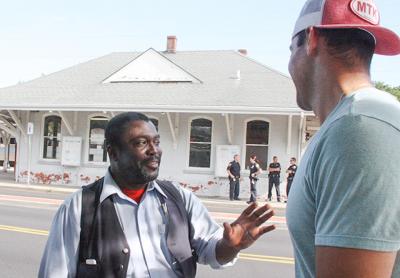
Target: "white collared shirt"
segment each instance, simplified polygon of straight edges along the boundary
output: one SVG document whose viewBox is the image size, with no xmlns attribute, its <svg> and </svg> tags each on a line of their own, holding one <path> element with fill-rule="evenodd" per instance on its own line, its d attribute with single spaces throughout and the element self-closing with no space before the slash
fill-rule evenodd
<svg viewBox="0 0 400 278">
<path fill-rule="evenodd" d="M 127 273 L 127 277 L 175 278 L 182 276 L 179 271 L 175 272 L 172 265 L 173 260 L 167 246 L 165 233 L 166 229 L 164 217 L 156 191 L 167 197 L 156 182 L 151 182 L 148 187 L 139 204 L 125 195 L 117 185 L 108 170 L 104 179 L 103 190 L 100 197 L 100 203 L 112 195 L 118 217 L 131 251 Z M 80 233 L 81 204 L 82 190 L 78 190 L 61 205 L 54 218 L 49 236 L 40 266 L 39 277 L 75 277 L 77 264 Z M 190 192 L 177 186 L 182 196 L 191 221 L 193 232 L 193 238 L 191 243 L 197 254 L 199 263 L 207 264 L 214 268 L 220 268 L 225 266 L 220 265 L 216 259 L 215 251 L 216 243 L 222 238 L 223 230 L 216 222 L 212 220 L 207 210 L 198 198 Z"/>
</svg>

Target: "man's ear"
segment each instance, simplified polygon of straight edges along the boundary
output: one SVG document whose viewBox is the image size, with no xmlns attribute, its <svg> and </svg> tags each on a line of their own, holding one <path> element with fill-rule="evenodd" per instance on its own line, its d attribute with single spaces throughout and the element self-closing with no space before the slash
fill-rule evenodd
<svg viewBox="0 0 400 278">
<path fill-rule="evenodd" d="M 118 151 L 116 147 L 113 147 L 109 145 L 107 145 L 107 152 L 109 156 L 110 160 L 115 161 L 119 160 L 118 159 Z"/>
<path fill-rule="evenodd" d="M 311 56 L 315 56 L 318 52 L 318 46 L 319 36 L 317 31 L 316 28 L 312 27 L 309 27 L 306 31 L 306 50 L 308 55 Z"/>
</svg>

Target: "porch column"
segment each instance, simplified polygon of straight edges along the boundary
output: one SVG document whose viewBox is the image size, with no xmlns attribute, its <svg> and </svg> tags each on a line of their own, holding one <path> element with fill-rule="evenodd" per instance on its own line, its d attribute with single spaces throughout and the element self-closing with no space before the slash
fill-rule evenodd
<svg viewBox="0 0 400 278">
<path fill-rule="evenodd" d="M 2 130 L 0 130 L 0 136 L 2 140 L 4 147 L 5 145 L 4 153 L 3 170 L 4 171 L 6 171 L 7 168 L 4 166 L 8 164 L 6 164 L 7 154 L 6 137 L 6 133 Z"/>
<path fill-rule="evenodd" d="M 228 142 L 231 146 L 232 144 L 232 135 L 233 131 L 232 122 L 231 123 L 233 115 L 226 114 L 224 115 L 225 117 L 225 121 L 227 134 Z"/>
<path fill-rule="evenodd" d="M 25 138 L 27 136 L 26 131 L 23 127 L 21 122 L 20 120 L 14 112 L 15 111 L 9 110 L 8 111 L 8 112 L 14 121 L 21 133 Z"/>
<path fill-rule="evenodd" d="M 171 113 L 168 112 L 166 113 L 169 126 L 171 134 L 173 141 L 173 149 L 176 150 L 177 148 L 177 134 L 179 126 L 179 115 L 177 112 L 175 115 L 175 121 L 173 122 L 172 120 Z"/>
<path fill-rule="evenodd" d="M 72 127 L 68 119 L 62 111 L 58 111 L 58 113 L 60 116 L 67 129 L 70 136 L 73 136 L 74 134 Z"/>
<path fill-rule="evenodd" d="M 297 158 L 299 162 L 301 158 L 301 157 L 303 141 L 304 133 L 304 121 L 305 119 L 304 112 L 301 112 L 299 125 L 299 129 L 298 146 L 298 153 Z"/>
<path fill-rule="evenodd" d="M 175 121 L 174 130 L 176 138 L 177 139 L 179 135 L 180 118 L 180 114 L 179 113 L 175 113 Z M 177 147 L 177 143 L 176 141 L 176 146 L 174 146 L 175 150 Z"/>
<path fill-rule="evenodd" d="M 10 124 L 11 125 L 0 123 L 0 129 L 4 130 L 7 133 L 11 135 L 16 138 L 17 136 L 18 138 L 17 130 L 15 128 L 11 128 L 12 125 Z"/>
<path fill-rule="evenodd" d="M 78 128 L 78 113 L 79 112 L 75 111 L 73 113 L 74 118 L 73 121 L 73 129 L 74 133 L 76 133 Z"/>
<path fill-rule="evenodd" d="M 286 149 L 287 155 L 290 155 L 291 153 L 292 135 L 292 119 L 293 117 L 294 116 L 290 115 L 288 117 L 288 124 L 287 141 L 287 145 Z"/>
<path fill-rule="evenodd" d="M 3 134 L 6 136 L 2 136 L 3 138 L 3 143 L 5 147 L 4 155 L 3 168 L 3 172 L 7 172 L 8 165 L 9 161 L 9 148 L 11 136 L 8 134 Z"/>
</svg>

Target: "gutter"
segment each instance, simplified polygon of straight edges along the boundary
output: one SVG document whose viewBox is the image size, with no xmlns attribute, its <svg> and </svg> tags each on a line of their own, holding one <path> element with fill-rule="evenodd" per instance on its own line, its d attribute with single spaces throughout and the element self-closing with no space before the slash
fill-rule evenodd
<svg viewBox="0 0 400 278">
<path fill-rule="evenodd" d="M 278 115 L 295 115 L 299 116 L 303 113 L 307 116 L 311 116 L 315 114 L 311 111 L 304 111 L 299 108 L 269 107 L 230 106 L 181 106 L 177 107 L 176 105 L 143 105 L 139 106 L 129 105 L 109 105 L 105 106 L 97 105 L 81 105 L 67 106 L 61 105 L 47 106 L 43 105 L 33 106 L 26 105 L 10 106 L 4 106 L 0 105 L 0 109 L 3 110 L 42 111 L 56 110 L 59 111 L 71 111 L 94 112 L 100 111 L 113 112 L 135 111 L 140 112 L 155 112 L 186 113 L 226 113 L 233 114 Z"/>
</svg>

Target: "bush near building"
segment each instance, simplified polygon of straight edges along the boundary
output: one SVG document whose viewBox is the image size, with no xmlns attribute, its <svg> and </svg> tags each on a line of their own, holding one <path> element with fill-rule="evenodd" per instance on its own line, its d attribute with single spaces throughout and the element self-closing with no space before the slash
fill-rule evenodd
<svg viewBox="0 0 400 278">
<path fill-rule="evenodd" d="M 375 82 L 375 87 L 379 89 L 390 93 L 397 97 L 397 98 L 400 102 L 400 86 L 395 87 L 389 86 L 391 85 L 386 84 L 383 82 L 377 81 L 379 82 Z"/>
</svg>

